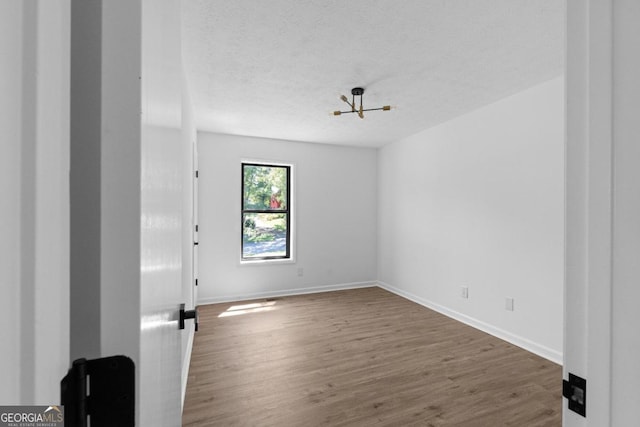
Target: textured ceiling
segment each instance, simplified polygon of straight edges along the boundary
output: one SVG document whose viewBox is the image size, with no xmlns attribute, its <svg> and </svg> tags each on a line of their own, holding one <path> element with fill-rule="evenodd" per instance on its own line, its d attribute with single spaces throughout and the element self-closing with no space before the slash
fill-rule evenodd
<svg viewBox="0 0 640 427">
<path fill-rule="evenodd" d="M 183 40 L 184 58 L 199 129 L 213 132 L 291 140 L 376 147 L 405 137 L 562 74 L 564 53 L 564 2 L 557 0 L 260 0 L 184 0 L 183 5 Z M 357 86 L 365 87 L 364 108 L 371 108 L 389 104 L 397 109 L 365 113 L 364 121 L 353 114 L 332 117 L 331 112 L 349 108 L 339 98 L 341 93 L 351 98 L 350 89 Z"/>
</svg>

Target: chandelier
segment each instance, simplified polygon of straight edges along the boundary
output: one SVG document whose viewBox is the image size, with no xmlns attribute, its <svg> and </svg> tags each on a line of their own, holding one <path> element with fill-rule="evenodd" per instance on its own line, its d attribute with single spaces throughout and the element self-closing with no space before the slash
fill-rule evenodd
<svg viewBox="0 0 640 427">
<path fill-rule="evenodd" d="M 341 95 L 340 99 L 346 103 L 351 107 L 351 111 L 334 111 L 332 115 L 338 116 L 343 114 L 352 113 L 357 113 L 360 118 L 364 120 L 364 111 L 373 111 L 377 110 L 388 111 L 392 108 L 389 105 L 377 108 L 364 109 L 362 99 L 365 88 L 357 87 L 351 90 L 352 98 L 351 103 L 345 95 Z M 360 97 L 359 108 L 356 108 L 356 98 L 358 96 Z"/>
</svg>

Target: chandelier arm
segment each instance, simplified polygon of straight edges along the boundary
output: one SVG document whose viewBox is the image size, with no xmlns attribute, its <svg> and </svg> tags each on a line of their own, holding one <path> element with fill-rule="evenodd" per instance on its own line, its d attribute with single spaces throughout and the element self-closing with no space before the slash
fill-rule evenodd
<svg viewBox="0 0 640 427">
<path fill-rule="evenodd" d="M 355 109 L 354 104 L 350 103 L 345 95 L 341 95 L 340 99 L 342 100 L 350 106 L 353 111 L 355 111 Z"/>
<path fill-rule="evenodd" d="M 378 108 L 374 108 L 361 110 L 364 112 L 367 111 L 386 110 L 390 110 L 390 108 L 380 107 Z"/>
<path fill-rule="evenodd" d="M 353 113 L 355 110 L 355 106 L 351 103 L 348 101 L 345 102 L 351 107 Z"/>
</svg>

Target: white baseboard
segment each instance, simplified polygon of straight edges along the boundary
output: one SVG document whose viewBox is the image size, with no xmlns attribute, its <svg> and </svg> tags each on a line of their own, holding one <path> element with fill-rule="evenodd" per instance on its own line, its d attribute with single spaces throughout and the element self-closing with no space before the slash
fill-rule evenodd
<svg viewBox="0 0 640 427">
<path fill-rule="evenodd" d="M 190 365 L 195 333 L 193 328 L 187 328 L 190 330 L 185 357 L 182 364 L 181 391 L 181 413 L 184 408 L 184 404 L 186 393 L 187 384 Z"/>
<path fill-rule="evenodd" d="M 280 297 L 307 294 L 334 291 L 354 289 L 370 287 L 374 287 L 378 285 L 374 280 L 370 282 L 358 282 L 319 286 L 304 288 L 298 288 L 263 292 L 247 294 L 243 294 L 227 295 L 218 297 L 198 298 L 197 305 L 202 305 L 220 303 L 242 301 L 258 299 Z"/>
<path fill-rule="evenodd" d="M 383 282 L 379 281 L 377 283 L 379 287 L 444 315 L 487 333 L 540 356 L 562 366 L 563 357 L 562 353 L 527 339 L 511 333 L 476 319 L 410 293 Z"/>
</svg>

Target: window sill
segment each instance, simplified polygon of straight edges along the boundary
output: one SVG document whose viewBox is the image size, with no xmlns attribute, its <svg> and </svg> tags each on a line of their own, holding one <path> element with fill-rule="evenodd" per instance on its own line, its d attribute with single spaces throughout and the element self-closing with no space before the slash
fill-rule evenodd
<svg viewBox="0 0 640 427">
<path fill-rule="evenodd" d="M 247 260 L 240 260 L 240 266 L 263 266 L 270 265 L 291 264 L 295 264 L 295 259 L 291 258 L 285 259 L 269 259 Z"/>
</svg>

